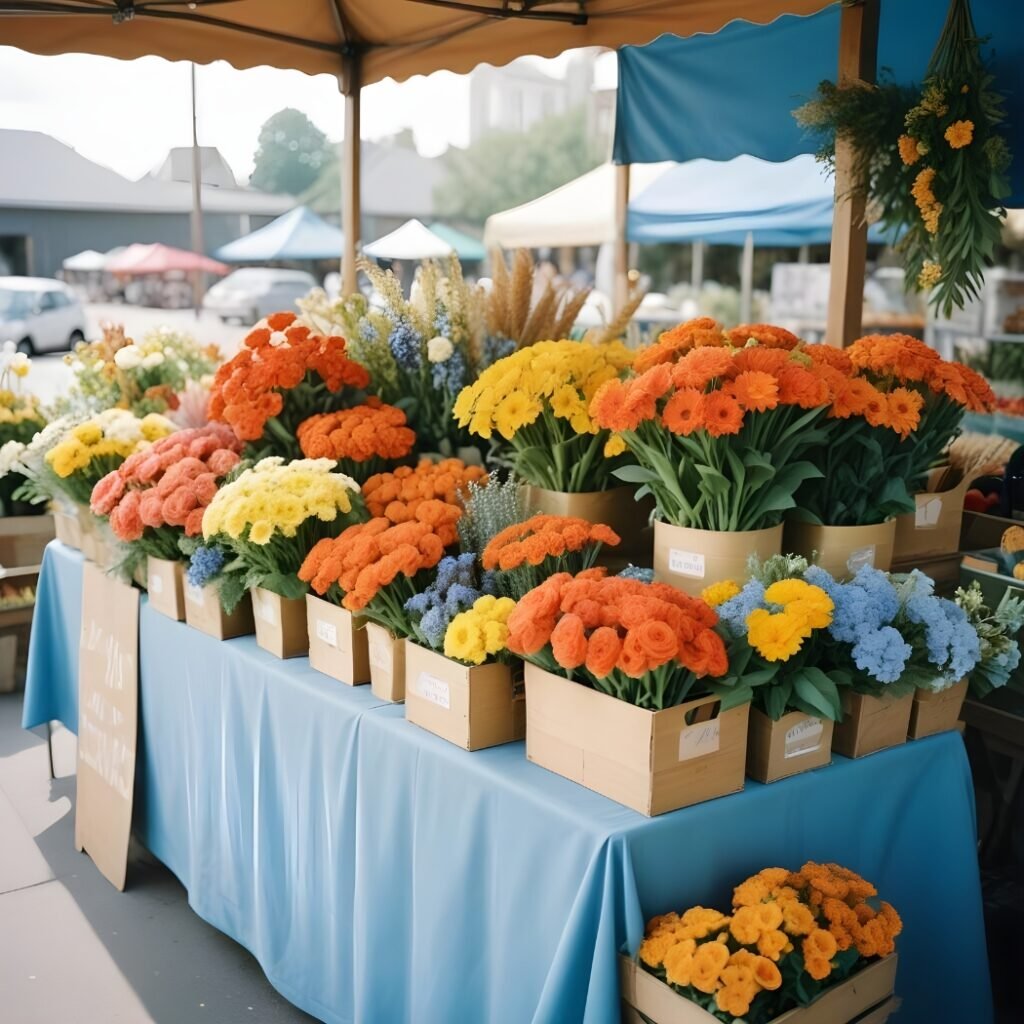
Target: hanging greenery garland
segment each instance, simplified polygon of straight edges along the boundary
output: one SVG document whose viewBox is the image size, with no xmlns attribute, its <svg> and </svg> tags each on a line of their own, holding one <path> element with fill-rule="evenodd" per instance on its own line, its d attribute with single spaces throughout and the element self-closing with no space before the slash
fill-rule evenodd
<svg viewBox="0 0 1024 1024">
<path fill-rule="evenodd" d="M 898 241 L 896 247 L 903 257 L 908 288 L 931 291 L 931 304 L 945 316 L 979 294 L 985 266 L 991 264 L 1005 213 L 1000 201 L 1010 193 L 1007 172 L 1012 154 L 998 127 L 1005 121 L 1003 97 L 993 89 L 993 75 L 986 69 L 968 0 L 951 0 L 946 21 L 921 86 L 907 87 L 886 80 L 876 85 L 861 83 L 844 89 L 823 81 L 813 99 L 793 113 L 800 124 L 821 138 L 818 159 L 834 167 L 836 137 L 849 141 L 855 150 L 854 175 L 879 213 L 883 231 Z"/>
</svg>

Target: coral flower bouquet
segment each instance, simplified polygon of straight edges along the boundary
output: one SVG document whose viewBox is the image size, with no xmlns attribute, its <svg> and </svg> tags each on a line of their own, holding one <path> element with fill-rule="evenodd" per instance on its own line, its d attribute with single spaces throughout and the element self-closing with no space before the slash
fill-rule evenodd
<svg viewBox="0 0 1024 1024">
<path fill-rule="evenodd" d="M 557 573 L 526 594 L 508 617 L 508 649 L 526 660 L 527 754 L 531 760 L 647 815 L 657 814 L 742 788 L 749 692 L 735 686 L 722 637 L 716 631 L 718 616 L 706 603 L 665 584 L 607 575 L 599 566 L 574 575 Z"/>
<path fill-rule="evenodd" d="M 891 994 L 896 965 L 877 963 L 895 952 L 895 941 L 904 926 L 893 906 L 877 899 L 877 889 L 854 872 L 838 865 L 808 862 L 796 873 L 783 868 L 766 868 L 735 887 L 730 914 L 701 906 L 657 916 L 648 922 L 637 955 L 637 966 L 726 1024 L 767 1024 L 793 1009 L 809 1005 L 826 990 L 867 969 L 885 971 L 885 980 L 880 980 L 882 999 Z M 641 985 L 631 986 L 638 1010 L 644 1011 Z M 852 1010 L 858 1016 L 880 998 L 876 995 Z M 873 991 L 873 985 L 864 985 L 865 992 Z"/>
<path fill-rule="evenodd" d="M 217 370 L 212 386 L 209 407 L 209 419 L 228 424 L 253 453 L 297 457 L 301 451 L 296 435 L 300 424 L 316 414 L 324 414 L 354 403 L 356 394 L 370 384 L 368 371 L 350 358 L 344 337 L 321 336 L 297 321 L 294 313 L 282 312 L 272 315 L 249 333 L 237 354 Z"/>
</svg>

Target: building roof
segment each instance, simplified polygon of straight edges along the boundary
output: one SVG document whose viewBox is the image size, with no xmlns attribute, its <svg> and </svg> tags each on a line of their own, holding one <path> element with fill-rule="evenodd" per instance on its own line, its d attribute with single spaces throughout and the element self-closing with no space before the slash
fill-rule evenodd
<svg viewBox="0 0 1024 1024">
<path fill-rule="evenodd" d="M 190 212 L 192 203 L 191 186 L 188 182 L 159 180 L 149 177 L 132 181 L 84 157 L 62 142 L 40 132 L 0 129 L 0 207 L 167 213 Z M 248 214 L 275 216 L 295 205 L 291 196 L 269 194 L 250 189 L 220 188 L 203 185 L 202 202 L 204 210 L 211 213 Z"/>
<path fill-rule="evenodd" d="M 216 146 L 199 146 L 202 184 L 225 188 L 238 188 L 237 181 L 229 165 Z M 147 176 L 159 180 L 192 183 L 192 147 L 172 147 L 164 160 Z"/>
</svg>

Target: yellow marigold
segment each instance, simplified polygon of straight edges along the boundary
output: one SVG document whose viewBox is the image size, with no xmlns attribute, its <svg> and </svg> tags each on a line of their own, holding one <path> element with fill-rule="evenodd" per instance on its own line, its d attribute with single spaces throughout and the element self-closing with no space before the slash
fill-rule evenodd
<svg viewBox="0 0 1024 1024">
<path fill-rule="evenodd" d="M 725 580 L 705 587 L 701 594 L 701 598 L 712 607 L 716 607 L 724 603 L 740 593 L 741 587 L 733 580 Z"/>
<path fill-rule="evenodd" d="M 831 961 L 816 956 L 805 959 L 805 970 L 814 980 L 823 980 L 828 977 L 832 969 Z"/>
<path fill-rule="evenodd" d="M 603 453 L 605 457 L 610 458 L 615 457 L 623 453 L 628 448 L 625 441 L 620 434 L 612 434 L 604 446 Z"/>
<path fill-rule="evenodd" d="M 917 140 L 908 135 L 904 134 L 898 138 L 898 146 L 901 159 L 904 165 L 911 166 L 917 162 L 920 158 L 920 154 L 918 148 Z"/>
<path fill-rule="evenodd" d="M 803 941 L 802 947 L 805 958 L 820 957 L 830 961 L 836 954 L 838 950 L 836 938 L 828 931 L 816 927 Z"/>
<path fill-rule="evenodd" d="M 670 983 L 683 987 L 690 985 L 693 967 L 693 955 L 696 949 L 696 942 L 691 939 L 684 939 L 676 942 L 665 952 L 661 961 L 665 969 L 667 978 Z"/>
<path fill-rule="evenodd" d="M 755 609 L 747 618 L 748 642 L 764 658 L 769 661 L 786 661 L 799 651 L 806 634 L 804 619 L 786 612 L 771 613 L 763 609 Z"/>
<path fill-rule="evenodd" d="M 783 914 L 783 927 L 789 935 L 800 936 L 809 934 L 815 927 L 814 915 L 806 905 L 796 900 L 787 900 L 782 904 Z"/>
<path fill-rule="evenodd" d="M 679 943 L 676 937 L 671 931 L 662 931 L 648 937 L 641 943 L 638 953 L 639 959 L 649 967 L 656 969 L 662 965 L 668 952 Z"/>
<path fill-rule="evenodd" d="M 936 172 L 934 168 L 927 167 L 919 171 L 911 188 L 912 195 L 918 208 L 927 231 L 932 234 L 937 233 L 939 220 L 943 207 L 937 200 L 934 194 L 933 187 Z"/>
<path fill-rule="evenodd" d="M 942 267 L 940 263 L 930 260 L 925 260 L 917 279 L 918 286 L 922 289 L 928 289 L 938 284 L 942 276 Z"/>
<path fill-rule="evenodd" d="M 758 917 L 756 906 L 741 906 L 733 916 L 730 925 L 730 930 L 736 941 L 743 945 L 752 945 L 757 942 L 763 930 Z"/>
<path fill-rule="evenodd" d="M 717 942 L 708 942 L 698 947 L 693 956 L 693 968 L 691 978 L 691 984 L 699 990 L 708 994 L 714 992 L 719 986 L 720 973 L 728 963 L 730 954 L 726 946 Z"/>
<path fill-rule="evenodd" d="M 784 949 L 789 943 L 787 935 L 779 930 L 767 930 L 757 939 L 757 948 L 759 953 L 772 961 L 778 961 Z"/>
<path fill-rule="evenodd" d="M 958 120 L 947 127 L 944 133 L 944 137 L 952 149 L 959 149 L 967 146 L 973 141 L 974 125 L 971 120 Z"/>
</svg>

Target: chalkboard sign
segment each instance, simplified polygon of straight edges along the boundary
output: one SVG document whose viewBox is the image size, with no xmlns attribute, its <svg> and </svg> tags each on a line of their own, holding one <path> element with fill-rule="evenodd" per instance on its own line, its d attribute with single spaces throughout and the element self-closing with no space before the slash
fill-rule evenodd
<svg viewBox="0 0 1024 1024">
<path fill-rule="evenodd" d="M 139 591 L 109 576 L 88 560 L 83 568 L 82 621 L 79 662 L 79 711 L 75 848 L 87 851 L 103 875 L 121 892 L 125 888 L 133 802 L 137 732 L 138 686 L 138 637 Z"/>
</svg>

